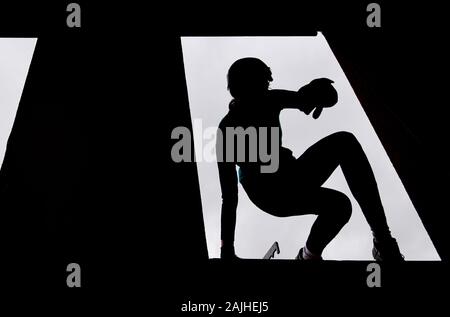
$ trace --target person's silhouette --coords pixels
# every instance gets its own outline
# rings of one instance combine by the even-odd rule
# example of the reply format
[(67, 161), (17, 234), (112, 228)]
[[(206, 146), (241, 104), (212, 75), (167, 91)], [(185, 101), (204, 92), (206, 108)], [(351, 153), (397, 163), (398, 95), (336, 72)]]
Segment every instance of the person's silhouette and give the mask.
[(391, 235), (387, 222), (374, 175), (368, 160), (361, 146), (355, 136), (348, 132), (336, 132), (322, 139), (309, 148), (299, 157), (295, 158), (290, 150), (281, 146), (281, 130), (279, 118), (280, 111), (285, 108), (296, 108), (308, 115), (313, 111), (313, 117), (317, 119), (324, 107), (330, 107), (337, 103), (337, 93), (332, 85), (333, 81), (323, 78), (314, 80), (297, 92), (284, 90), (269, 89), (269, 84), (273, 80), (270, 68), (258, 58), (249, 57), (238, 60), (232, 64), (227, 75), (229, 91), (233, 98), (229, 106), (229, 111), (219, 124), (219, 129), (223, 136), (216, 146), (223, 151), (222, 158), (226, 158), (226, 129), (255, 127), (257, 132), (262, 127), (279, 127), (279, 150), (279, 161), (278, 169), (273, 173), (261, 173), (261, 162), (240, 162), (236, 160), (218, 160), (218, 164), (222, 196), (221, 231), (221, 259), (237, 259), (234, 248), (234, 239), (238, 198), (238, 178), (235, 165), (239, 165), (239, 180), (252, 202), (262, 210), (274, 216), (283, 217), (308, 214), (314, 214), (318, 216), (312, 227), (305, 246), (298, 251), (297, 259), (321, 259), (323, 250), (349, 220), (352, 210), (351, 202), (345, 194), (322, 186), (336, 168), (340, 165), (351, 191), (361, 208), (374, 236), (374, 246), (372, 252), (375, 259), (385, 261), (399, 261), (404, 260), (396, 241)]

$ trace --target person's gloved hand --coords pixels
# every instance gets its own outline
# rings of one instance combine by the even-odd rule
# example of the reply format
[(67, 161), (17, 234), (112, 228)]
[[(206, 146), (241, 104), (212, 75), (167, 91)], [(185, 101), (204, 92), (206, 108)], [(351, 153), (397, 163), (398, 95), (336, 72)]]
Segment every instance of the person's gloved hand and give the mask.
[(232, 245), (223, 245), (221, 248), (221, 254), (220, 256), (222, 260), (235, 260), (240, 259), (236, 256), (234, 246)]
[(332, 107), (337, 103), (338, 99), (337, 91), (335, 89), (332, 85), (333, 81), (327, 78), (320, 78), (312, 80), (309, 84), (304, 86), (299, 89), (299, 93), (301, 94), (303, 101), (303, 111), (307, 114), (311, 113), (314, 109), (313, 118), (316, 119), (319, 117), (323, 109), (323, 108)]

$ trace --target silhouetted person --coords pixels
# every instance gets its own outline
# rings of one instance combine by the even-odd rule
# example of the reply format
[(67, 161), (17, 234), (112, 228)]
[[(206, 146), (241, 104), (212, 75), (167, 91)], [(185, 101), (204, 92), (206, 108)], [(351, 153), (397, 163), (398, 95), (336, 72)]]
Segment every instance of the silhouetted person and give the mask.
[[(333, 133), (319, 141), (306, 150), (299, 158), (295, 158), (290, 150), (281, 146), (281, 130), (279, 116), (281, 110), (287, 108), (298, 109), (308, 115), (314, 110), (313, 117), (317, 119), (323, 108), (333, 106), (337, 101), (337, 93), (329, 79), (323, 78), (314, 80), (297, 92), (284, 90), (269, 89), (269, 83), (273, 80), (270, 68), (259, 59), (247, 57), (236, 61), (230, 68), (228, 74), (228, 88), (234, 99), (230, 102), (228, 114), (221, 120), (219, 127), (223, 135), (223, 143), (218, 141), (217, 148), (221, 148), (226, 152), (226, 128), (246, 127), (279, 127), (279, 166), (275, 173), (262, 173), (260, 168), (263, 162), (259, 161), (255, 162), (219, 161), (218, 165), (222, 192), (221, 236), (222, 242), (221, 259), (235, 259), (234, 240), (238, 199), (238, 178), (252, 202), (262, 210), (274, 216), (285, 217), (308, 214), (314, 214), (318, 216), (312, 227), (304, 247), (299, 250), (296, 259), (322, 259), (321, 255), (324, 249), (350, 219), (352, 208), (349, 198), (341, 192), (321, 186), (340, 165), (352, 193), (359, 204), (372, 231), (374, 246), (372, 252), (375, 259), (385, 261), (399, 261), (403, 260), (396, 241), (391, 235), (387, 222), (374, 175), (367, 158), (360, 144), (353, 134), (346, 132)], [(239, 167), (239, 176), (236, 172), (236, 163)]]

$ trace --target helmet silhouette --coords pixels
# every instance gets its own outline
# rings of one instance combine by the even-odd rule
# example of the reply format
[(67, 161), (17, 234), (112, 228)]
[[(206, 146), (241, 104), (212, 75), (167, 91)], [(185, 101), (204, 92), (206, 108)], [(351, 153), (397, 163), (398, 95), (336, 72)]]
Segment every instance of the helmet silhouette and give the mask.
[(233, 63), (229, 69), (227, 77), (228, 81), (228, 89), (233, 97), (237, 99), (253, 96), (260, 94), (267, 90), (272, 79), (272, 74), (270, 69), (264, 62), (257, 58), (253, 57), (247, 57), (238, 60)]

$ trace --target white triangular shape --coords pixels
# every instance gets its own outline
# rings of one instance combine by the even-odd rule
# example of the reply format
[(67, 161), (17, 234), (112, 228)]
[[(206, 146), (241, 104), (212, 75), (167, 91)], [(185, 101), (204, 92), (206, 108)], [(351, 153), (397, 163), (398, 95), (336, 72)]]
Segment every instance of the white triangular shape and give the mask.
[(32, 58), (36, 46), (37, 38), (0, 38), (0, 166), (3, 162), (7, 143), (14, 121)]

